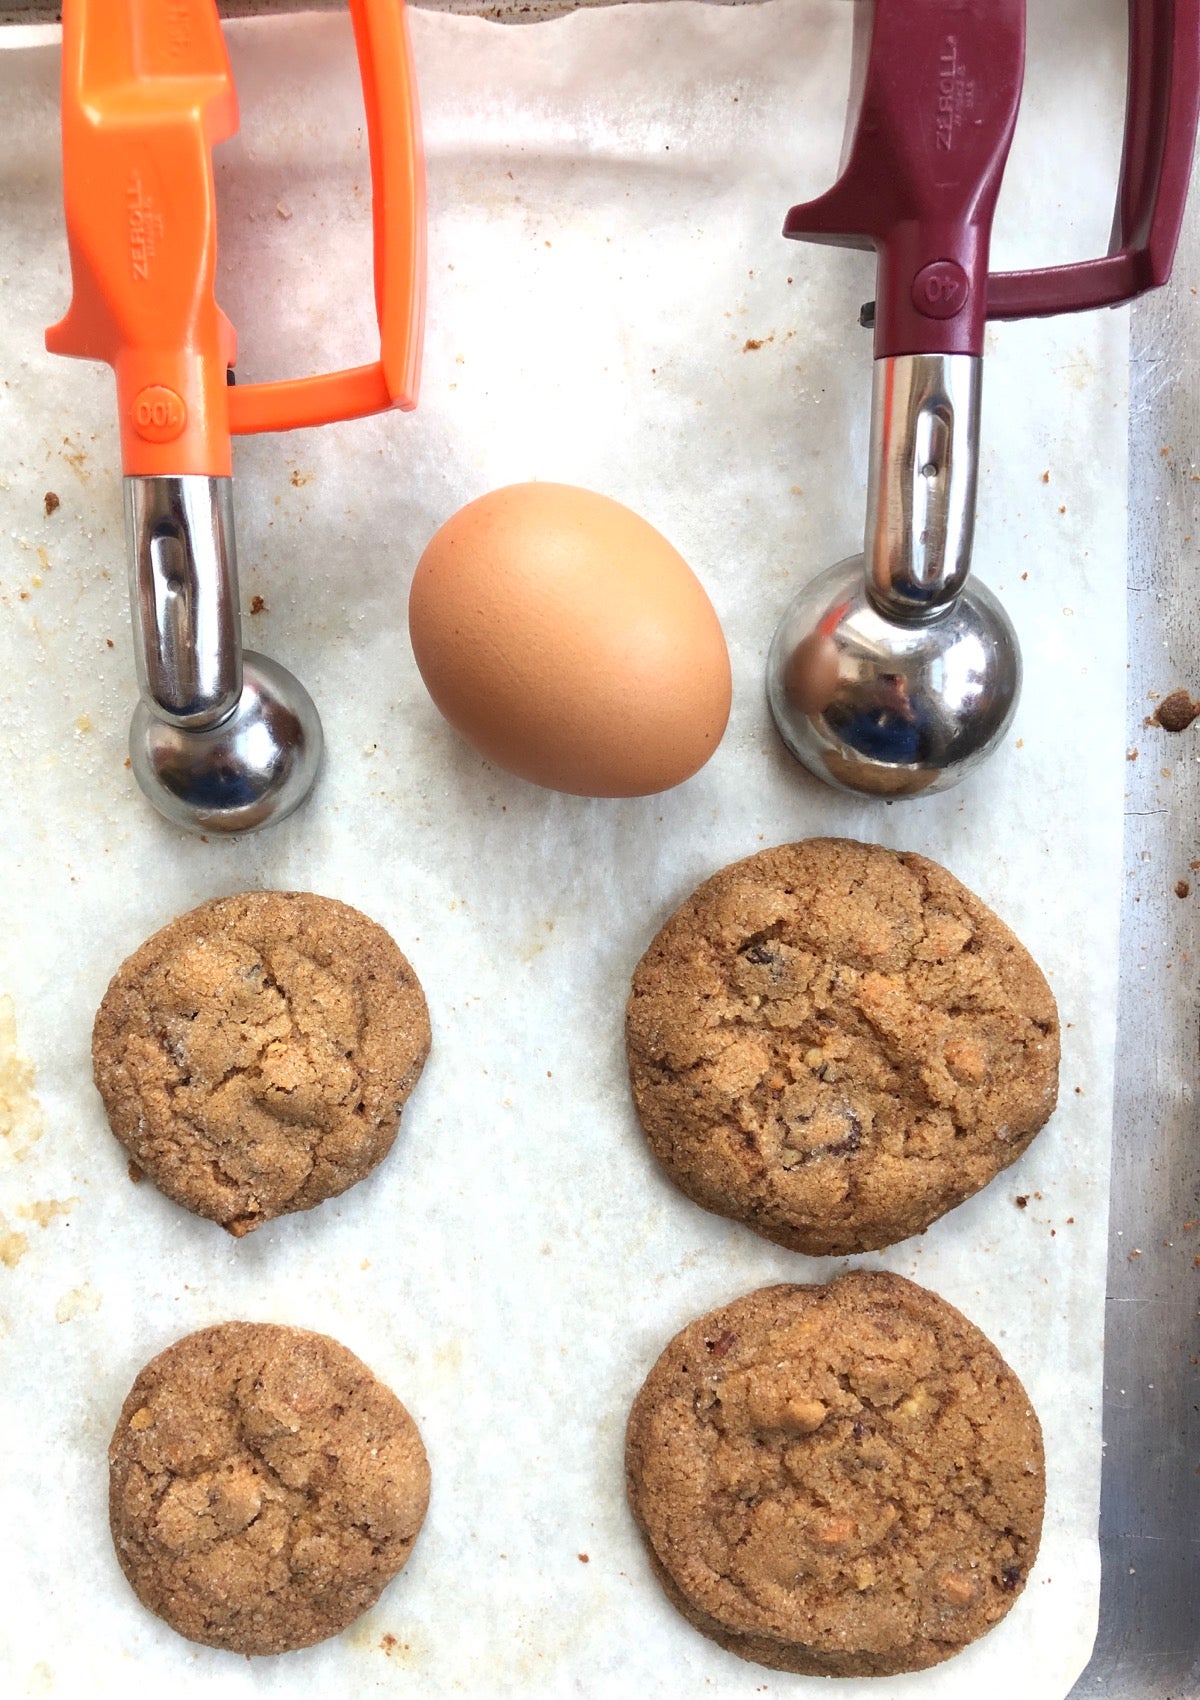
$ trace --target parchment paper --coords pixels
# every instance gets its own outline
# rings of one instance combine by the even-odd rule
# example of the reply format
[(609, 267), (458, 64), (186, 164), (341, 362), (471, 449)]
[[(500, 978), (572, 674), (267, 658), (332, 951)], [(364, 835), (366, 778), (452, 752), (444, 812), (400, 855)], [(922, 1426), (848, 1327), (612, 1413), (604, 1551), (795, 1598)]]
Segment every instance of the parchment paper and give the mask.
[[(1126, 317), (1113, 313), (996, 331), (987, 375), (977, 568), (1011, 608), (1026, 652), (1025, 698), (1006, 748), (956, 793), (891, 806), (840, 799), (799, 772), (772, 733), (761, 688), (765, 648), (793, 586), (861, 545), (870, 352), (856, 309), (873, 291), (870, 259), (783, 243), (784, 210), (831, 179), (840, 145), (851, 8), (836, 0), (709, 8), (673, 0), (514, 31), (425, 12), (413, 16), (430, 167), (430, 319), (420, 412), (240, 445), (236, 454), (245, 638), (298, 671), (324, 712), (329, 759), (317, 794), (291, 823), (238, 843), (188, 840), (151, 813), (123, 764), (133, 686), (111, 375), (39, 351), (68, 294), (56, 161), (56, 48), (0, 53), (0, 913), (0, 1424), (0, 1686), (6, 1694), (166, 1695), (663, 1696), (816, 1692), (722, 1653), (677, 1617), (652, 1580), (623, 1501), (622, 1432), (632, 1394), (669, 1336), (700, 1312), (767, 1281), (823, 1279), (839, 1266), (790, 1255), (684, 1201), (653, 1166), (633, 1117), (624, 1076), (622, 1012), (630, 971), (655, 929), (701, 878), (740, 854), (806, 834), (847, 833), (925, 852), (945, 863), (1008, 919), (1051, 975), (1065, 1022), (1061, 1109), (1018, 1165), (919, 1239), (859, 1262), (909, 1273), (964, 1308), (1023, 1376), (1046, 1430), (1050, 1492), (1042, 1555), (1025, 1595), (1000, 1628), (945, 1668), (913, 1678), (839, 1685), (844, 1696), (1061, 1698), (1085, 1662), (1096, 1622), (1100, 1387), (1123, 768)], [(202, 899), (251, 886), (305, 887), (355, 902), (393, 931), (427, 987), (436, 1045), (391, 1158), (348, 1196), (235, 1242), (130, 1179), (90, 1083), (89, 1025), (111, 972), (150, 931)], [(136, 1603), (107, 1537), (105, 1443), (137, 1368), (185, 1330), (232, 1317), (289, 1321), (334, 1333), (394, 1387), (420, 1422), (434, 1466), (433, 1506), (409, 1568), (356, 1628), (312, 1651), (254, 1664), (183, 1642)], [(732, 646), (736, 705), (725, 743), (705, 771), (669, 796), (619, 803), (560, 798), (488, 768), (438, 719), (417, 678), (404, 632), (408, 576), (432, 529), (464, 501), (507, 480), (575, 480), (629, 502), (674, 540), (710, 590)], [(223, 301), (240, 330), (243, 380), (370, 357), (368, 170), (348, 26), (329, 15), (231, 26), (244, 130), (220, 155)], [(1098, 252), (1107, 237), (1124, 71), (1121, 0), (1032, 4), (1029, 86), (993, 258), (1002, 266)]]

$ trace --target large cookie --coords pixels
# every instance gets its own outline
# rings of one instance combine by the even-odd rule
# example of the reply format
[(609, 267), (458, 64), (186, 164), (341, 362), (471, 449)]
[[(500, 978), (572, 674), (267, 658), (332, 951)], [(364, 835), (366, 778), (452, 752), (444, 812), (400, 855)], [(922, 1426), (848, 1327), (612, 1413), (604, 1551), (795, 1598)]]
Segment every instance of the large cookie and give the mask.
[(915, 1233), (975, 1192), (1020, 1155), (1054, 1110), (1057, 1093), (1059, 1030), (1055, 1002), (1041, 971), (1008, 928), (946, 870), (922, 857), (846, 840), (815, 839), (758, 853), (712, 876), (664, 925), (635, 970), (625, 1026), (636, 1109), (657, 1157), (680, 1188), (708, 1210), (743, 1221), (771, 1240), (811, 1255), (838, 1255), (885, 1246)]
[(120, 1565), (142, 1603), (189, 1639), (246, 1654), (271, 1654), (303, 1647), (338, 1633), (372, 1604), (409, 1557), (428, 1505), (429, 1468), (418, 1430), (401, 1402), (350, 1352), (331, 1338), (296, 1328), (233, 1322), (188, 1335), (145, 1365), (125, 1401), (109, 1449), (111, 1530)]
[(280, 1214), (308, 1209), (359, 1181), (388, 1153), (397, 1133), (401, 1113), (431, 1046), (429, 1018), (421, 986), (404, 956), (383, 928), (341, 902), (308, 894), (266, 891), (218, 899), (180, 917), (152, 936), (119, 968), (99, 1008), (93, 1031), (94, 1077), (114, 1133), (162, 1192), (239, 1236)]
[(1021, 1384), (983, 1334), (939, 1297), (891, 1273), (853, 1272), (826, 1286), (774, 1286), (748, 1295), (686, 1327), (665, 1349), (634, 1402), (628, 1425), (626, 1458), (629, 1501), (666, 1594), (695, 1627), (741, 1657), (776, 1668), (816, 1676), (885, 1675), (924, 1668), (953, 1655), (995, 1625), (1019, 1596), (1038, 1551), (1046, 1491), (1040, 1427)]

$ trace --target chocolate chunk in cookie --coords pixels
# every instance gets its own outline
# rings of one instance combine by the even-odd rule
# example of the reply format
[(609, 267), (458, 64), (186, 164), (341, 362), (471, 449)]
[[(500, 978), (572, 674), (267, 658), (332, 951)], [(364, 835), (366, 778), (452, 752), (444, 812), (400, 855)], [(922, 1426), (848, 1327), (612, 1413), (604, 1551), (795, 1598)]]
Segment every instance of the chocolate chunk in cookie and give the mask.
[(628, 1497), (659, 1579), (671, 1601), (695, 1627), (741, 1657), (781, 1670), (825, 1676), (887, 1675), (936, 1665), (988, 1631), (1013, 1607), (1037, 1555), (1046, 1493), (1040, 1426), (1019, 1381), (984, 1335), (938, 1296), (894, 1274), (853, 1272), (826, 1286), (777, 1286), (759, 1290), (689, 1325), (670, 1342), (639, 1392), (629, 1419), (626, 1454)]
[(635, 1106), (656, 1155), (678, 1186), (706, 1209), (743, 1221), (770, 1240), (812, 1255), (838, 1255), (885, 1246), (922, 1230), (1018, 1158), (1055, 1109), (1060, 1027), (1053, 997), (1039, 968), (1007, 927), (947, 871), (924, 858), (851, 841), (815, 839), (761, 852), (711, 877), (664, 925), (635, 970), (625, 1026)]
[(281, 1214), (309, 1209), (361, 1180), (386, 1155), (396, 1138), (401, 1112), (431, 1047), (429, 1017), (420, 984), (404, 956), (383, 928), (341, 902), (308, 894), (266, 891), (218, 899), (182, 916), (155, 934), (120, 967), (101, 1004), (93, 1031), (94, 1077), (113, 1131), (142, 1171), (172, 1200), (240, 1235)]
[(408, 1559), (426, 1513), (430, 1470), (417, 1428), (401, 1402), (351, 1352), (330, 1338), (296, 1328), (233, 1322), (189, 1334), (144, 1367), (125, 1401), (109, 1449), (111, 1530), (120, 1565), (142, 1603), (188, 1639), (246, 1654), (271, 1654), (296, 1649), (337, 1634), (372, 1604)]

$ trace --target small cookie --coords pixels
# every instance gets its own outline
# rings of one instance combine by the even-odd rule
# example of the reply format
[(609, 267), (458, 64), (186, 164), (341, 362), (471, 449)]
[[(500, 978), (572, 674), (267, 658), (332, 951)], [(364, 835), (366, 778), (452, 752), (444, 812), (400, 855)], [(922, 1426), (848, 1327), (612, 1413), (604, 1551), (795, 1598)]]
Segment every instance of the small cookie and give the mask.
[(426, 1514), (430, 1471), (418, 1429), (400, 1401), (346, 1347), (323, 1335), (291, 1327), (233, 1322), (189, 1334), (146, 1364), (125, 1401), (109, 1448), (111, 1532), (120, 1565), (141, 1602), (187, 1639), (245, 1654), (273, 1654), (307, 1646), (338, 1633), (372, 1605), (407, 1560)]
[(352, 1186), (379, 1163), (394, 1143), (402, 1110), (430, 1050), (430, 1023), (422, 989), (407, 960), (383, 928), (341, 902), (309, 894), (265, 891), (218, 899), (183, 915), (156, 933), (122, 964), (104, 996), (93, 1030), (93, 1074), (113, 1131), (139, 1167), (174, 1201), (240, 1235), (281, 1214), (309, 1209)]
[(681, 1190), (710, 1211), (742, 1221), (767, 1238), (809, 1255), (841, 1255), (885, 1246), (921, 1231), (1018, 1158), (1056, 1107), (1060, 1028), (1054, 999), (1040, 969), (1006, 926), (946, 870), (925, 858), (847, 840), (815, 839), (760, 852), (710, 877), (664, 925), (635, 970), (625, 1026), (635, 1106), (655, 1154)]
[(897, 1275), (858, 1271), (823, 1286), (774, 1286), (752, 1293), (686, 1327), (667, 1345), (633, 1404), (627, 1431), (626, 1461), (629, 1502), (667, 1597), (697, 1629), (742, 1658), (802, 1675), (887, 1675), (926, 1668), (957, 1653), (1004, 1618), (1024, 1586), (1038, 1549), (1046, 1495), (1041, 1428), (1019, 1381), (984, 1335), (944, 1300)]

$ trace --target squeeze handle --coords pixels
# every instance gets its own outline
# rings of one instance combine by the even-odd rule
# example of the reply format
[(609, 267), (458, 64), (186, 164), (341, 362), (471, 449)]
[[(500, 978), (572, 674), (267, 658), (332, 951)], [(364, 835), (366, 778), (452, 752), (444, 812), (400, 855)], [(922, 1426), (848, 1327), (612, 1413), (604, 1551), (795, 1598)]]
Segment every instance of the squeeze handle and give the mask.
[(1200, 0), (1129, 0), (1129, 62), (1122, 167), (1109, 255), (1072, 265), (993, 275), (988, 284), (988, 317), (999, 319), (1040, 316), (1118, 304), (1165, 283), (1170, 277), (1189, 189), (1200, 102)]
[(416, 403), (423, 326), (425, 197), (415, 78), (403, 0), (349, 0), (364, 94), (373, 188), (375, 298), (381, 357), (360, 368), (283, 382), (229, 387), (226, 376), (236, 357), (236, 333), (215, 302), (216, 214), (211, 148), (237, 131), (237, 98), (214, 0), (64, 0), (62, 103), (64, 197), (73, 282), (72, 306), (45, 338), (50, 351), (106, 361), (116, 373), (124, 471), (127, 476), (229, 476), (231, 469), (230, 433), (290, 429)]
[(395, 406), (407, 411), (416, 407), (423, 336), (425, 289), (425, 180), (417, 88), (404, 0), (350, 0), (363, 91), (373, 189), (374, 265), (376, 310), (380, 333), (380, 359), (369, 365), (307, 378), (238, 386), (229, 393), (230, 427), (236, 434), (280, 430), (369, 414)]

